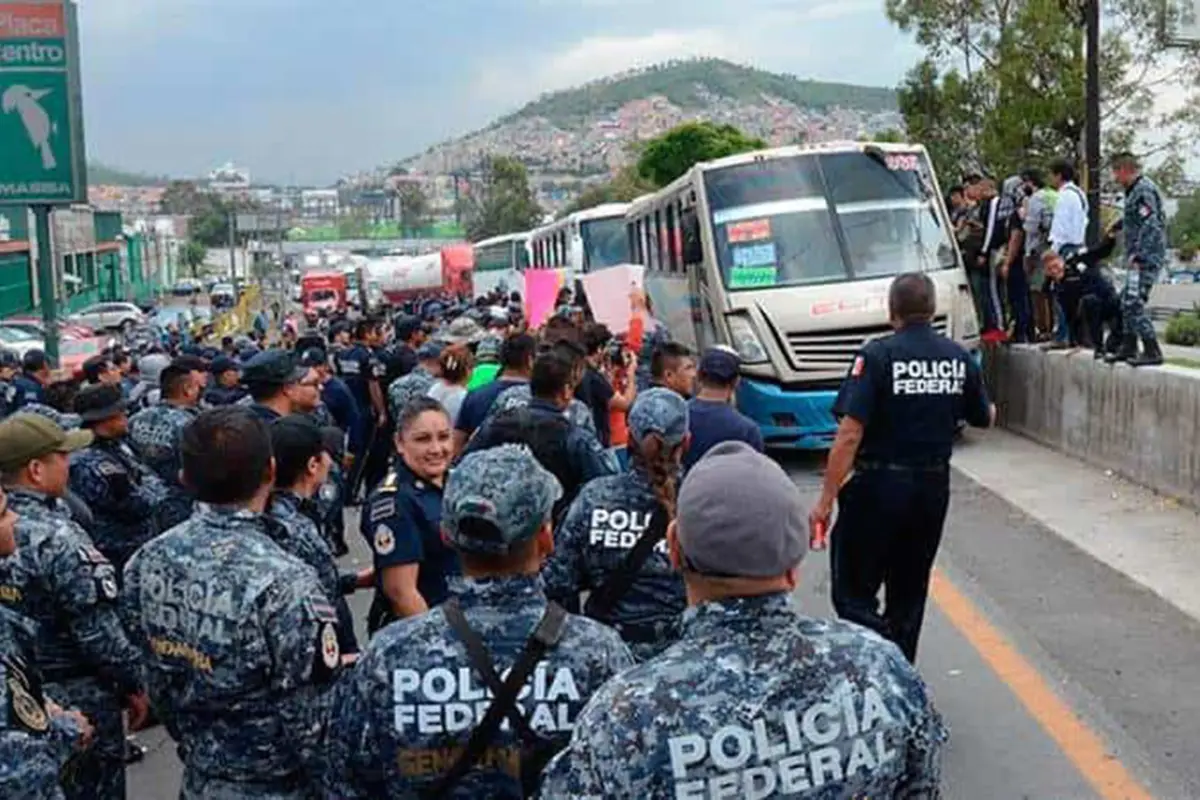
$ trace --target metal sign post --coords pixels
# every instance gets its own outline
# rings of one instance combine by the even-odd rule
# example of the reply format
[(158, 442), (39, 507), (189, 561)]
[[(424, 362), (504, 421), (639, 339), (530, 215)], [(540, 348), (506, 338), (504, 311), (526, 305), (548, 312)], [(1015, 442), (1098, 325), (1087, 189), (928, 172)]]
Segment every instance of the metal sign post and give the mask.
[(0, 154), (0, 203), (33, 207), (37, 242), (37, 279), (42, 315), (45, 325), (45, 350), (51, 363), (58, 364), (58, 338), (55, 284), (56, 267), (51, 237), (50, 214), (53, 206), (86, 201), (86, 172), (82, 125), (82, 106), (76, 9), (73, 0), (24, 0), (20, 2), (0, 2)]

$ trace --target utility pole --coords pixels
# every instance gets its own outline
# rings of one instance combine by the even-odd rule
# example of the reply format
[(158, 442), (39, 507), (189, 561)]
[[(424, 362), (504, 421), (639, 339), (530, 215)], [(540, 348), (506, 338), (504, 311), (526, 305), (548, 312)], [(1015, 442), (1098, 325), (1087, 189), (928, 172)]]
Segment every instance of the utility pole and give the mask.
[(1089, 208), (1087, 232), (1087, 242), (1092, 243), (1099, 241), (1100, 231), (1101, 189), (1102, 180), (1101, 169), (1100, 90), (1100, 0), (1084, 0), (1086, 38), (1085, 89), (1085, 122), (1084, 145), (1087, 181), (1086, 185)]
[(232, 282), (236, 283), (237, 278), (236, 257), (236, 218), (235, 213), (231, 210), (228, 214), (228, 243), (230, 255), (230, 277)]

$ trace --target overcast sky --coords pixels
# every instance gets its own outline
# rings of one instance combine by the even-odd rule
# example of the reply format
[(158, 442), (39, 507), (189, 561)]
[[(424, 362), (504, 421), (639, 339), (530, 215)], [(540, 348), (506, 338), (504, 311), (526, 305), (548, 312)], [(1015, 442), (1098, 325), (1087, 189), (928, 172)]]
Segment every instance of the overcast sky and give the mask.
[(79, 0), (88, 145), (91, 156), (112, 166), (155, 173), (198, 176), (229, 160), (250, 170), (257, 181), (329, 183), (342, 174), (399, 160), (443, 139), (478, 128), (541, 94), (634, 67), (692, 55), (716, 56), (804, 77), (894, 87), (919, 52), (887, 23), (878, 0), (382, 0)]

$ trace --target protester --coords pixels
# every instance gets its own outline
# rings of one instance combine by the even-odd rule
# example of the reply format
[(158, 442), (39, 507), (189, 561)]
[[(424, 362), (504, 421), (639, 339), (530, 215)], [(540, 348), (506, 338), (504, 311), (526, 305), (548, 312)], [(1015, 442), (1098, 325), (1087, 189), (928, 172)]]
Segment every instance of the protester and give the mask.
[(426, 390), (426, 395), (439, 402), (445, 410), (453, 425), (456, 421), (467, 393), (466, 384), (470, 377), (474, 362), (471, 352), (465, 345), (454, 345), (444, 349), (439, 356), (440, 370), (432, 385)]
[(751, 419), (737, 411), (734, 406), (737, 388), (740, 381), (740, 361), (736, 351), (722, 346), (715, 346), (704, 353), (699, 366), (697, 376), (698, 391), (696, 397), (689, 401), (689, 429), (691, 441), (683, 462), (684, 470), (689, 469), (713, 447), (724, 441), (743, 441), (761, 453), (765, 448), (760, 428)]

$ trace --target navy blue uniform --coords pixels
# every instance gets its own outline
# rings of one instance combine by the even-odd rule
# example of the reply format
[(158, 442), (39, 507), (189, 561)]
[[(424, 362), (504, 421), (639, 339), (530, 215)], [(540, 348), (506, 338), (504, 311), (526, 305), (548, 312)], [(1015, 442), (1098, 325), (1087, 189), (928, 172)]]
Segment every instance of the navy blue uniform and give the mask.
[(358, 436), (351, 436), (357, 447), (352, 450), (356, 463), (349, 490), (351, 496), (356, 496), (358, 485), (365, 471), (365, 464), (375, 423), (375, 415), (371, 400), (370, 385), (381, 381), (386, 369), (365, 344), (356, 343), (334, 355), (333, 361), (336, 374), (344, 381), (355, 401), (362, 419)]
[(417, 589), (431, 609), (442, 602), (449, 596), (449, 579), (460, 573), (457, 556), (443, 541), (441, 534), (442, 491), (440, 487), (418, 478), (400, 459), (395, 459), (392, 471), (366, 501), (362, 516), (361, 531), (371, 547), (376, 575), (376, 594), (369, 613), (368, 626), (372, 633), (395, 618), (382, 588), (383, 574), (387, 568), (411, 564), (419, 565)]
[[(990, 406), (978, 366), (964, 348), (935, 332), (929, 324), (910, 324), (895, 334), (869, 343), (857, 356), (834, 404), (834, 414), (854, 418), (865, 427), (852, 476), (839, 491), (837, 520), (830, 539), (834, 606), (841, 617), (877, 631), (897, 643), (910, 661), (914, 660), (933, 561), (938, 548), (949, 500), (949, 463), (953, 439), (960, 419), (980, 428), (989, 425)], [(887, 608), (880, 615), (876, 594), (886, 585)]]
[(11, 410), (11, 414), (28, 404), (45, 404), (45, 396), (44, 387), (37, 381), (25, 374), (20, 374), (14, 378), (12, 385), (16, 390), (14, 401), (15, 405)]

